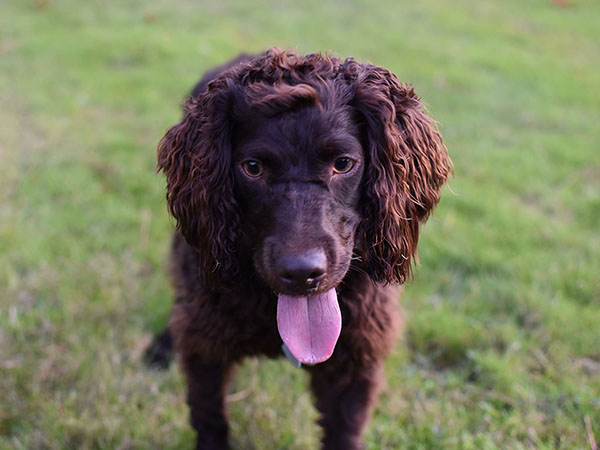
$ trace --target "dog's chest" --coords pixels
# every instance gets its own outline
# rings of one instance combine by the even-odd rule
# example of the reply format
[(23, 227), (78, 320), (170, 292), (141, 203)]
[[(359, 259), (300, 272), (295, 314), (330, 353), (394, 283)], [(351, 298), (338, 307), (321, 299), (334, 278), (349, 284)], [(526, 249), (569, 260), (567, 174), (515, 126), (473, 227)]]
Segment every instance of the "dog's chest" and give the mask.
[(279, 356), (281, 352), (281, 340), (277, 328), (277, 299), (272, 293), (261, 294), (248, 291), (244, 293), (228, 294), (236, 297), (221, 301), (220, 313), (228, 325), (231, 344), (245, 354), (264, 354), (268, 356)]

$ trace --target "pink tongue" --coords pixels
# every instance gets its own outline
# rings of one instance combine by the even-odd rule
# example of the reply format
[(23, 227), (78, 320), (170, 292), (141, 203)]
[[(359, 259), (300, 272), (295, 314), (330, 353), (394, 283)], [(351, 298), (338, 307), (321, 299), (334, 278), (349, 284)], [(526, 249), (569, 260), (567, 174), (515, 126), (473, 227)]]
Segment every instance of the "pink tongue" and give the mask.
[(280, 294), (278, 299), (277, 316), (278, 330), (283, 341), (296, 359), (305, 364), (316, 364), (327, 360), (332, 354), (341, 330), (341, 315), (334, 288), (324, 293), (307, 297), (293, 297)]

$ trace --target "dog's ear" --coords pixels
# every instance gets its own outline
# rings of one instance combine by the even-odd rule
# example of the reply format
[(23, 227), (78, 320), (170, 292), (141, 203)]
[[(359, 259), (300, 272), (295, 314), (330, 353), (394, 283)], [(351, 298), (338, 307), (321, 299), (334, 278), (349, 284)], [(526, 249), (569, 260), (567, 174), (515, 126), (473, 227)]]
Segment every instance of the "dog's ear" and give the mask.
[(190, 97), (185, 104), (185, 112), (182, 121), (170, 128), (158, 144), (158, 169), (165, 173), (167, 180), (167, 201), (169, 209), (187, 242), (201, 253), (202, 263), (202, 276), (216, 287), (237, 270), (237, 247), (240, 218), (233, 192), (233, 176), (231, 170), (231, 132), (233, 126), (230, 113), (233, 107), (232, 83), (221, 80), (210, 84), (208, 90), (197, 97)]
[(363, 245), (363, 255), (370, 275), (374, 280), (384, 282), (404, 282), (410, 274), (412, 262), (415, 258), (420, 225), (426, 218), (439, 201), (441, 188), (452, 170), (452, 164), (434, 121), (425, 114), (423, 105), (411, 86), (399, 83), (395, 75), (383, 68), (371, 65), (355, 66), (349, 76), (355, 80), (354, 105), (361, 123), (363, 144), (367, 159), (361, 206), (363, 219), (359, 232), (359, 238)]

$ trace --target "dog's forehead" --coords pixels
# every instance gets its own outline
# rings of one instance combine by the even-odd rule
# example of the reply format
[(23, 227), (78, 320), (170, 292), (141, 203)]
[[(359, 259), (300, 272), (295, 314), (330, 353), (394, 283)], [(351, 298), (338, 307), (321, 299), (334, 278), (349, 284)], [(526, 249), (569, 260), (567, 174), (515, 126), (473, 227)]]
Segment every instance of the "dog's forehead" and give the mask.
[(338, 149), (347, 149), (355, 152), (359, 151), (358, 128), (351, 118), (349, 108), (338, 108), (334, 110), (325, 109), (319, 106), (313, 106), (291, 111), (286, 111), (275, 116), (250, 115), (238, 121), (234, 135), (234, 155), (239, 152), (243, 153), (256, 151), (277, 149), (293, 163), (297, 163), (301, 159), (323, 156), (322, 153)]

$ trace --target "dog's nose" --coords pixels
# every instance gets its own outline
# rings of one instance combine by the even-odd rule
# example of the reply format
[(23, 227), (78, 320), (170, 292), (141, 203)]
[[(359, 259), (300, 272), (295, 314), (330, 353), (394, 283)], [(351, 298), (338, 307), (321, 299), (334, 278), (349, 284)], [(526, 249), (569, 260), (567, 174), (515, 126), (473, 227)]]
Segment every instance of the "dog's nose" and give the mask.
[(278, 257), (279, 277), (284, 285), (294, 289), (308, 289), (315, 288), (319, 282), (325, 277), (327, 266), (327, 259), (323, 250), (319, 249), (300, 254), (286, 253)]

